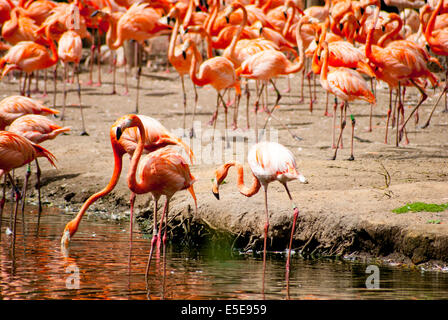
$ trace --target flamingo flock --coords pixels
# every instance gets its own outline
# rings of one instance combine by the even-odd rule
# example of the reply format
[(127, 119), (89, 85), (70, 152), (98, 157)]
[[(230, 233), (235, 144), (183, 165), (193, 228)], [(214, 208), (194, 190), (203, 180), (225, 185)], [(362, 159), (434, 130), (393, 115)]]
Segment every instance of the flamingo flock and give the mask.
[[(287, 123), (274, 115), (283, 96), (275, 84), (279, 77), (287, 76), (289, 92), (289, 77), (301, 73), (300, 103), (305, 103), (303, 91), (306, 75), (309, 91), (309, 112), (313, 113), (317, 79), (327, 96), (327, 106), (322, 116), (332, 116), (332, 136), (333, 161), (342, 145), (342, 136), (349, 114), (351, 125), (351, 147), (349, 160), (355, 160), (354, 140), (356, 123), (353, 109), (364, 107), (351, 102), (362, 99), (371, 105), (369, 131), (372, 131), (372, 111), (377, 102), (373, 80), (384, 83), (389, 87), (390, 99), (386, 117), (384, 143), (389, 143), (388, 135), (391, 128), (396, 129), (395, 146), (409, 142), (406, 125), (414, 115), (417, 122), (420, 107), (428, 97), (428, 89), (441, 87), (441, 81), (428, 66), (431, 62), (443, 69), (439, 56), (448, 56), (448, 4), (443, 0), (428, 1), (394, 0), (385, 1), (387, 5), (396, 7), (399, 14), (382, 11), (379, 0), (325, 0), (318, 6), (305, 7), (304, 1), (298, 0), (223, 0), (142, 1), (120, 0), (77, 0), (61, 3), (48, 0), (0, 0), (1, 51), (0, 68), (2, 81), (10, 81), (12, 76), (19, 76), (19, 95), (12, 95), (0, 101), (0, 176), (4, 175), (3, 196), (0, 205), (2, 215), (8, 178), (14, 190), (16, 203), (14, 218), (21, 198), (23, 207), (30, 168), (25, 178), (24, 189), (21, 193), (10, 174), (13, 169), (36, 162), (39, 182), (40, 172), (37, 157), (44, 157), (55, 167), (56, 156), (39, 144), (71, 130), (56, 122), (64, 120), (70, 63), (77, 78), (82, 135), (88, 135), (81, 97), (83, 86), (91, 85), (95, 59), (98, 63), (98, 86), (102, 86), (100, 57), (102, 41), (112, 54), (113, 82), (112, 95), (116, 94), (116, 50), (134, 43), (137, 82), (134, 112), (118, 118), (110, 128), (110, 137), (113, 153), (113, 174), (107, 186), (89, 197), (73, 220), (67, 223), (61, 239), (62, 248), (68, 247), (79, 227), (82, 217), (93, 203), (113, 190), (121, 174), (124, 154), (128, 154), (131, 160), (127, 180), (130, 191), (131, 239), (135, 195), (150, 193), (154, 200), (153, 235), (146, 273), (150, 267), (153, 250), (166, 242), (166, 225), (170, 200), (175, 193), (186, 190), (190, 191), (197, 210), (197, 201), (193, 186), (196, 181), (187, 160), (169, 146), (177, 145), (184, 149), (193, 164), (194, 154), (187, 144), (168, 130), (156, 119), (141, 113), (139, 98), (143, 53), (150, 50), (149, 40), (158, 37), (169, 36), (167, 61), (179, 75), (183, 102), (183, 130), (187, 129), (188, 92), (184, 80), (189, 76), (194, 90), (193, 123), (198, 101), (197, 87), (211, 86), (216, 92), (216, 106), (209, 124), (216, 128), (219, 112), (223, 107), (226, 134), (228, 129), (228, 109), (234, 109), (232, 129), (238, 129), (238, 112), (241, 96), (246, 98), (246, 128), (255, 127), (256, 144), (250, 149), (247, 159), (254, 180), (250, 188), (244, 185), (243, 165), (234, 161), (223, 164), (214, 173), (212, 191), (219, 201), (219, 188), (231, 167), (236, 167), (238, 172), (238, 190), (246, 197), (254, 196), (263, 186), (265, 201), (265, 216), (263, 260), (265, 266), (269, 223), (267, 191), (269, 183), (277, 181), (283, 185), (293, 206), (293, 220), (286, 269), (289, 275), (291, 249), (299, 210), (286, 184), (292, 181), (308, 182), (297, 166), (293, 153), (278, 143), (258, 141), (258, 113), (266, 113), (264, 129), (272, 117), (285, 128)], [(40, 72), (44, 72), (46, 86), (48, 70), (53, 72), (54, 89), (53, 108), (48, 108), (32, 96), (31, 83), (38, 80)], [(56, 88), (59, 61), (63, 66), (63, 106), (59, 121), (48, 116), (60, 113), (56, 108)], [(443, 86), (422, 129), (427, 128), (440, 100), (445, 97), (444, 112), (448, 112), (448, 71), (447, 67)], [(420, 94), (420, 99), (406, 116), (403, 101), (406, 87), (414, 87)], [(90, 45), (89, 81), (83, 83), (78, 76), (82, 73), (83, 43)], [(157, 206), (161, 195), (166, 199), (159, 225), (157, 216)], [(269, 84), (278, 95), (272, 107), (268, 105)], [(257, 92), (253, 98), (254, 114), (251, 120), (251, 96), (249, 86), (255, 84)], [(128, 95), (127, 64), (125, 60), (124, 95)], [(329, 94), (335, 99), (332, 115), (328, 111)], [(195, 136), (191, 122), (190, 137)], [(393, 92), (397, 98), (393, 104)], [(338, 125), (338, 104), (340, 109)]]

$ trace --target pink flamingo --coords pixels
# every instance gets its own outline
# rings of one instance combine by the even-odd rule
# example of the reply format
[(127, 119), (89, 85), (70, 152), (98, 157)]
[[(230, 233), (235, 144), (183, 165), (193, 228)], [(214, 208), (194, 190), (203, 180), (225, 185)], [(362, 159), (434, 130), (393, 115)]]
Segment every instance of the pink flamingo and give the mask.
[[(163, 220), (165, 219), (165, 227), (163, 237), (163, 244), (165, 249), (168, 209), (170, 200), (175, 193), (182, 190), (188, 189), (194, 200), (197, 211), (197, 202), (193, 187), (193, 183), (197, 180), (191, 174), (188, 164), (182, 156), (174, 150), (167, 148), (161, 149), (149, 154), (142, 160), (137, 173), (137, 169), (144, 147), (144, 142), (146, 138), (145, 128), (139, 117), (135, 115), (130, 115), (121, 119), (120, 123), (116, 125), (116, 136), (119, 141), (122, 134), (122, 132), (129, 128), (137, 127), (140, 134), (137, 146), (133, 156), (127, 178), (129, 187), (135, 194), (142, 194), (151, 193), (155, 202), (154, 213), (154, 228), (152, 241), (146, 271), (146, 280), (148, 274), (154, 248), (156, 243), (161, 236)], [(166, 198), (158, 232), (157, 231), (157, 201), (163, 194)], [(140, 182), (137, 181), (137, 175), (138, 174)]]
[(251, 187), (246, 187), (244, 183), (244, 173), (243, 166), (239, 163), (235, 161), (227, 162), (216, 170), (213, 182), (212, 192), (218, 200), (220, 199), (219, 192), (219, 188), (226, 177), (230, 168), (236, 166), (238, 175), (237, 182), (238, 189), (240, 193), (247, 197), (251, 197), (257, 193), (262, 185), (264, 190), (265, 216), (266, 222), (264, 228), (263, 271), (263, 292), (264, 290), (264, 272), (266, 265), (266, 251), (269, 223), (269, 219), (267, 193), (269, 183), (276, 181), (280, 182), (284, 187), (293, 206), (294, 215), (289, 246), (288, 256), (286, 264), (286, 269), (287, 275), (289, 274), (290, 258), (293, 237), (295, 230), (295, 226), (299, 210), (293, 200), (287, 185), (288, 181), (298, 180), (303, 183), (307, 183), (307, 179), (298, 171), (298, 168), (292, 152), (282, 145), (274, 142), (261, 142), (256, 144), (249, 150), (248, 157), (248, 162), (253, 178)]

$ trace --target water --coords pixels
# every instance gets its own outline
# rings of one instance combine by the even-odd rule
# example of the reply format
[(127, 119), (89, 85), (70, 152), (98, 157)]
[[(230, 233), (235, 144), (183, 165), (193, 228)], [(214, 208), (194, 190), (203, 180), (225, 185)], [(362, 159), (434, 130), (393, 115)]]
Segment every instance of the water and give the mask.
[[(18, 220), (18, 232), (14, 254), (10, 248), (11, 237), (5, 234), (5, 229), (9, 222), (9, 208), (4, 212), (0, 248), (0, 299), (194, 299), (287, 299), (285, 276), (285, 255), (273, 253), (269, 254), (266, 267), (264, 295), (262, 295), (262, 281), (263, 269), (261, 257), (236, 252), (229, 249), (219, 250), (208, 245), (199, 250), (187, 250), (169, 245), (164, 260), (162, 253), (156, 254), (152, 262), (147, 287), (145, 283), (145, 270), (151, 241), (135, 230), (131, 248), (129, 240), (129, 223), (105, 221), (85, 216), (66, 256), (60, 251), (60, 238), (65, 225), (72, 217), (55, 209), (46, 209), (41, 219), (39, 237), (35, 235), (37, 216), (34, 209), (26, 214), (26, 236), (22, 235), (21, 224)], [(366, 264), (338, 260), (326, 259), (306, 260), (293, 255), (289, 288), (289, 299), (446, 299), (448, 295), (448, 273), (430, 271), (424, 272), (413, 270), (380, 266), (380, 289), (366, 289)]]

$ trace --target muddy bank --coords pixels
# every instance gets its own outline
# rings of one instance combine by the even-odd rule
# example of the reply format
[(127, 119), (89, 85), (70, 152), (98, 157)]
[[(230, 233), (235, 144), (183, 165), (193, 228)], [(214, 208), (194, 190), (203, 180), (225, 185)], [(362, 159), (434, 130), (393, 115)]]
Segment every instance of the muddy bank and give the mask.
[[(339, 151), (337, 160), (331, 162), (331, 130), (332, 118), (323, 116), (325, 105), (325, 94), (319, 86), (313, 112), (309, 111), (308, 87), (305, 86), (304, 102), (300, 104), (300, 75), (291, 79), (291, 92), (283, 94), (277, 114), (278, 119), (303, 140), (295, 140), (277, 121), (269, 121), (270, 128), (277, 129), (278, 141), (288, 147), (295, 155), (301, 171), (309, 180), (309, 184), (290, 183), (290, 189), (300, 211), (293, 247), (305, 254), (345, 255), (353, 253), (366, 254), (376, 257), (388, 257), (416, 264), (432, 261), (448, 262), (448, 211), (396, 214), (391, 211), (409, 202), (448, 203), (448, 114), (441, 113), (442, 105), (436, 112), (429, 128), (422, 130), (411, 120), (408, 125), (409, 144), (395, 147), (395, 130), (390, 130), (389, 144), (384, 143), (385, 119), (388, 102), (388, 90), (378, 85), (377, 96), (378, 102), (373, 111), (373, 132), (367, 132), (370, 107), (365, 102), (353, 102), (351, 106), (356, 119), (355, 142), (355, 161), (346, 161), (350, 151), (350, 125), (344, 134), (344, 148)], [(47, 204), (63, 208), (68, 222), (89, 196), (106, 185), (113, 171), (113, 160), (109, 137), (109, 127), (117, 118), (134, 110), (136, 78), (129, 77), (130, 95), (123, 96), (123, 71), (119, 70), (118, 95), (110, 95), (112, 76), (104, 66), (101, 87), (82, 86), (88, 136), (80, 136), (81, 129), (80, 114), (77, 106), (76, 85), (70, 84), (67, 117), (64, 124), (72, 127), (71, 133), (43, 143), (58, 159), (56, 170), (42, 160), (43, 198)], [(265, 219), (263, 193), (247, 199), (236, 190), (236, 173), (232, 170), (221, 189), (221, 200), (216, 200), (211, 192), (211, 179), (219, 161), (209, 163), (208, 139), (199, 142), (203, 148), (195, 150), (197, 162), (191, 166), (192, 174), (199, 180), (195, 185), (198, 201), (198, 213), (194, 213), (192, 200), (188, 192), (180, 192), (174, 198), (170, 207), (171, 225), (175, 227), (171, 238), (181, 238), (186, 230), (204, 237), (216, 231), (237, 248), (254, 249), (261, 248)], [(157, 72), (153, 69), (144, 68), (140, 101), (141, 113), (158, 119), (168, 128), (176, 132), (182, 127), (182, 92), (179, 78), (175, 72)], [(270, 227), (269, 242), (271, 250), (284, 250), (290, 235), (293, 211), (281, 184), (272, 184), (269, 188)], [(129, 214), (129, 191), (125, 180), (130, 161), (125, 158), (122, 176), (115, 190), (92, 206), (87, 214), (127, 219)], [(196, 117), (204, 134), (210, 128), (207, 124), (215, 108), (216, 94), (212, 88), (199, 88), (199, 105)], [(136, 206), (137, 216), (151, 216), (152, 206), (148, 196), (138, 196)], [(17, 81), (13, 79), (0, 85), (1, 97), (17, 93)], [(191, 83), (187, 81), (188, 94), (187, 123), (192, 117), (193, 92)], [(421, 125), (431, 110), (433, 100), (429, 98), (419, 112)], [(52, 105), (53, 84), (48, 82), (48, 96), (33, 95), (48, 105)], [(409, 88), (406, 104), (406, 111), (417, 102), (417, 92)], [(245, 103), (242, 99), (238, 121), (245, 128)], [(61, 84), (59, 82), (56, 109), (62, 106)], [(281, 91), (287, 88), (287, 79), (276, 81)], [(218, 132), (224, 128), (222, 111), (218, 118)], [(260, 112), (258, 118), (259, 124), (264, 124), (265, 114)], [(89, 78), (85, 70), (80, 77), (85, 84)], [(275, 93), (270, 90), (269, 102), (275, 101)], [(253, 127), (254, 114), (251, 106), (250, 120)], [(390, 182), (387, 186), (384, 178), (390, 174)], [(431, 220), (439, 220), (441, 224), (432, 224)], [(334, 100), (330, 96), (330, 112)], [(246, 174), (246, 183), (250, 183), (250, 176)], [(36, 201), (35, 192), (29, 201)]]

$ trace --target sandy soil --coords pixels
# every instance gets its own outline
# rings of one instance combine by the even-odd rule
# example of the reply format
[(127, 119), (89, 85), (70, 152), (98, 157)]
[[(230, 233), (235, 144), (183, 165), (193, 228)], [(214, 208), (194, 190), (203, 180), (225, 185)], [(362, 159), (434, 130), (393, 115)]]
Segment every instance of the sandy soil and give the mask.
[[(377, 85), (377, 103), (373, 112), (373, 131), (368, 133), (369, 105), (363, 102), (353, 102), (351, 106), (356, 120), (355, 143), (355, 161), (346, 161), (350, 153), (350, 122), (344, 133), (344, 148), (339, 151), (337, 160), (332, 161), (331, 134), (332, 118), (324, 116), (325, 94), (317, 80), (317, 100), (310, 114), (308, 87), (305, 85), (305, 102), (299, 103), (300, 75), (295, 75), (291, 80), (291, 92), (283, 94), (279, 109), (275, 112), (278, 119), (303, 140), (297, 141), (273, 119), (268, 127), (278, 130), (278, 140), (296, 154), (300, 170), (309, 179), (309, 184), (290, 183), (290, 189), (300, 211), (293, 247), (305, 253), (318, 252), (333, 255), (337, 254), (364, 253), (384, 257), (391, 256), (408, 260), (416, 264), (428, 261), (448, 261), (448, 212), (395, 214), (390, 211), (409, 202), (448, 203), (448, 113), (440, 113), (443, 107), (441, 103), (429, 127), (423, 130), (416, 126), (412, 118), (408, 125), (409, 145), (395, 146), (395, 129), (390, 130), (389, 144), (384, 144), (385, 122), (389, 96), (387, 88)], [(109, 140), (109, 128), (119, 116), (134, 112), (136, 80), (133, 76), (129, 77), (130, 95), (123, 96), (124, 70), (118, 69), (118, 94), (110, 95), (112, 74), (105, 65), (102, 72), (103, 85), (99, 87), (85, 85), (89, 77), (85, 69), (81, 76), (84, 85), (82, 89), (88, 136), (80, 136), (81, 124), (75, 85), (69, 84), (67, 117), (64, 124), (72, 127), (71, 133), (43, 143), (58, 159), (56, 170), (41, 160), (43, 175), (43, 196), (47, 204), (65, 208), (68, 222), (90, 195), (104, 187), (112, 174), (113, 164), (112, 152)], [(261, 246), (265, 218), (262, 192), (251, 198), (246, 198), (237, 192), (235, 171), (231, 171), (225, 184), (221, 186), (221, 200), (216, 200), (211, 192), (211, 181), (215, 168), (222, 162), (215, 156), (216, 163), (211, 163), (209, 141), (204, 138), (199, 149), (196, 139), (194, 150), (197, 162), (191, 166), (192, 173), (198, 180), (195, 186), (199, 207), (197, 215), (192, 212), (193, 202), (187, 191), (178, 193), (172, 202), (170, 216), (176, 216), (177, 224), (189, 229), (194, 221), (207, 230), (220, 230), (232, 235), (235, 246), (252, 248)], [(182, 92), (179, 77), (172, 69), (168, 74), (163, 67), (153, 63), (151, 68), (143, 68), (140, 96), (140, 113), (156, 118), (177, 134), (182, 126)], [(281, 184), (272, 184), (269, 188), (270, 232), (271, 248), (284, 250), (290, 233), (293, 211)], [(129, 163), (126, 159), (120, 182), (112, 193), (92, 206), (88, 213), (127, 217), (129, 194), (125, 178)], [(204, 135), (212, 128), (207, 123), (215, 109), (216, 93), (211, 87), (198, 88), (199, 104), (196, 120)], [(0, 97), (17, 94), (17, 81), (2, 81), (0, 88)], [(149, 196), (138, 196), (137, 213), (148, 216), (151, 209)], [(428, 89), (429, 97), (420, 110), (420, 125), (426, 120), (433, 102), (433, 91)], [(408, 89), (405, 108), (407, 115), (419, 98), (416, 90)], [(191, 123), (193, 100), (192, 83), (186, 78), (188, 93), (187, 123)], [(49, 80), (47, 97), (37, 94), (31, 95), (52, 106), (53, 83)], [(239, 125), (245, 129), (245, 98), (240, 104)], [(57, 108), (62, 108), (62, 82), (58, 83)], [(221, 108), (216, 132), (222, 132), (224, 119)], [(276, 80), (279, 90), (287, 88), (286, 78)], [(263, 125), (266, 114), (262, 112), (258, 116), (259, 127)], [(275, 102), (275, 93), (269, 89), (269, 103)], [(250, 121), (254, 124), (253, 100), (251, 100)], [(390, 175), (390, 186), (385, 185), (385, 171)], [(430, 219), (441, 220), (440, 224), (429, 224)], [(330, 96), (330, 113), (334, 100)], [(246, 183), (250, 183), (250, 176), (246, 175)], [(230, 109), (229, 122), (234, 112)], [(255, 94), (252, 83), (252, 99)], [(35, 202), (35, 193), (30, 199)], [(95, 70), (94, 81), (98, 78)]]

